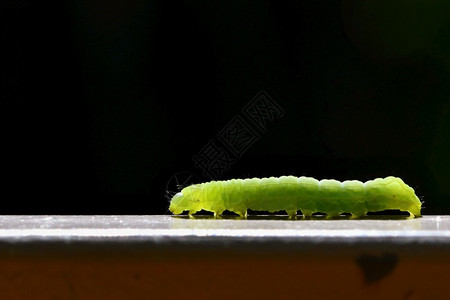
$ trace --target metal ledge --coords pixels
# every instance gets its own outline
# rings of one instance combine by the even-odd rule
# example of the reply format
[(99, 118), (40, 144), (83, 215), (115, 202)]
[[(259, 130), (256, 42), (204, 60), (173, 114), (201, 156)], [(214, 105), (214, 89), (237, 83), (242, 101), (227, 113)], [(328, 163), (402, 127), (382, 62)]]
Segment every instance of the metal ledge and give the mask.
[(450, 255), (450, 216), (426, 216), (412, 219), (405, 216), (369, 216), (363, 219), (351, 219), (346, 216), (333, 219), (322, 217), (315, 217), (308, 219), (289, 220), (286, 216), (252, 216), (247, 219), (240, 219), (236, 217), (224, 217), (216, 220), (209, 216), (194, 217), (162, 215), (158, 216), (130, 216), (126, 215), (114, 216), (0, 216), (0, 254), (8, 256), (12, 254), (45, 255), (84, 252), (105, 252), (106, 248), (109, 253), (163, 251), (185, 252), (189, 250), (227, 250), (246, 252), (262, 251), (293, 252), (306, 252), (318, 254), (352, 254), (364, 251), (386, 251), (417, 255)]
[(325, 217), (291, 220), (284, 216), (252, 216), (246, 220), (233, 217), (219, 219), (203, 216), (194, 218), (165, 216), (0, 216), (0, 299), (145, 299), (150, 296), (156, 299), (179, 299), (189, 297), (199, 299), (228, 299), (232, 298), (259, 299), (277, 298), (354, 299), (448, 299), (448, 283), (450, 279), (450, 216), (429, 216), (413, 219), (402, 216), (372, 216), (356, 220), (345, 217), (330, 219)]

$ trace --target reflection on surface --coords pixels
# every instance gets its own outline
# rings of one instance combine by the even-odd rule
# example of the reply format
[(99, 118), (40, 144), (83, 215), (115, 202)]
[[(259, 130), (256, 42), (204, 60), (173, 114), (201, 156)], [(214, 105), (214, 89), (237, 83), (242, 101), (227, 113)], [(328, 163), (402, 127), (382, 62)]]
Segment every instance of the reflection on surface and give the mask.
[(191, 235), (201, 234), (201, 230), (212, 230), (215, 235), (220, 231), (222, 235), (226, 231), (227, 234), (247, 235), (249, 230), (253, 232), (255, 230), (268, 235), (301, 235), (307, 232), (316, 235), (321, 235), (327, 232), (339, 232), (342, 234), (349, 234), (353, 235), (357, 233), (363, 235), (377, 231), (393, 232), (402, 231), (411, 231), (422, 230), (424, 218), (414, 218), (407, 215), (368, 215), (362, 218), (354, 218), (348, 215), (342, 215), (338, 217), (330, 218), (325, 215), (317, 215), (310, 217), (304, 217), (300, 214), (296, 219), (291, 219), (286, 215), (269, 214), (263, 215), (250, 215), (245, 219), (238, 216), (227, 214), (218, 218), (208, 214), (201, 214), (190, 216), (185, 215), (179, 216), (171, 216), (170, 229), (192, 230)]
[[(356, 218), (350, 215), (341, 215), (337, 217), (328, 217), (324, 214), (315, 214), (310, 217), (306, 217), (302, 215), (297, 215), (297, 217), (293, 219), (286, 215), (273, 215), (268, 214), (264, 215), (248, 215), (247, 220), (269, 220), (292, 221), (305, 221), (310, 220), (319, 221), (323, 220), (323, 221), (356, 220), (404, 220), (415, 219), (409, 215), (367, 215), (363, 217)], [(171, 218), (180, 219), (205, 220), (246, 220), (238, 215), (223, 215), (217, 218), (212, 215), (208, 214), (202, 214), (198, 215), (175, 215)]]

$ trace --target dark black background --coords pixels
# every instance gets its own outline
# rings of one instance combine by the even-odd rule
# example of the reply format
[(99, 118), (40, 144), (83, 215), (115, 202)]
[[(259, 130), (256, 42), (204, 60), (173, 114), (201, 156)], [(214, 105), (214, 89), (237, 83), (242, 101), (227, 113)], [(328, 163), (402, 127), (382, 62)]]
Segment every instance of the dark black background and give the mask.
[(228, 124), (259, 91), (264, 90), (284, 111), (283, 117), (269, 124), (265, 133), (232, 165), (223, 173), (222, 178), (292, 174), (325, 178), (366, 180), (389, 175), (401, 176), (425, 201), (424, 214), (450, 213), (450, 102), (450, 11), (447, 1), (304, 1), (45, 1), (1, 1), (0, 5), (1, 189), (1, 213), (74, 213), (162, 214), (167, 212), (168, 202), (164, 195), (168, 180), (179, 171), (201, 174), (191, 159)]

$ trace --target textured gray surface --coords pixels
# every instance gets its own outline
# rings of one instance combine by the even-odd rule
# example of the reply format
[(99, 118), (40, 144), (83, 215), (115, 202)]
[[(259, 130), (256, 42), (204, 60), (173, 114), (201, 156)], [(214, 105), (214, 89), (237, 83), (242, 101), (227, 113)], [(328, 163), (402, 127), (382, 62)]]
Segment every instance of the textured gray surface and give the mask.
[(402, 251), (413, 253), (450, 253), (450, 216), (425, 216), (420, 218), (410, 219), (404, 216), (371, 216), (364, 219), (354, 220), (344, 216), (336, 219), (327, 219), (323, 217), (291, 220), (284, 216), (253, 216), (246, 220), (233, 217), (226, 217), (222, 219), (214, 219), (208, 216), (194, 218), (169, 216), (133, 216), (122, 215), (118, 216), (0, 216), (0, 253), (18, 249), (22, 251), (42, 247), (55, 251), (59, 248), (67, 250), (88, 249), (133, 249), (137, 250), (168, 249), (172, 251), (180, 251), (188, 249), (246, 249), (287, 251), (292, 250), (316, 251), (329, 252), (331, 246), (337, 251), (369, 250)]

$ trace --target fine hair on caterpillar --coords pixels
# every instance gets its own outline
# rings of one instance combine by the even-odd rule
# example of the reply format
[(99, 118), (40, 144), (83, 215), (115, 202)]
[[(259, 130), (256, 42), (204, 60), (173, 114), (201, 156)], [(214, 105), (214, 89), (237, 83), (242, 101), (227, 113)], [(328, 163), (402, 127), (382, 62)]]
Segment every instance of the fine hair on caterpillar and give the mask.
[(165, 196), (169, 201), (178, 193), (182, 191), (185, 188), (200, 180), (196, 174), (189, 171), (179, 171), (181, 172), (174, 173), (169, 179), (166, 184), (165, 191), (164, 189)]
[(411, 187), (404, 183), (402, 179), (390, 176), (385, 178), (379, 178), (363, 182), (356, 180), (347, 180), (342, 182), (331, 179), (318, 180), (311, 177), (280, 176), (282, 177), (234, 179), (223, 181), (212, 181), (198, 184), (194, 184), (184, 188), (172, 197), (169, 208), (172, 213), (177, 214), (187, 211), (191, 215), (201, 210), (213, 212), (216, 218), (226, 210), (236, 213), (243, 217), (247, 217), (247, 210), (275, 212), (285, 210), (291, 218), (295, 217), (299, 209), (304, 216), (310, 216), (315, 212), (325, 213), (329, 217), (335, 217), (347, 212), (355, 217), (363, 217), (369, 212), (377, 212), (387, 210), (397, 210), (409, 212), (411, 216), (421, 217), (422, 203)]

